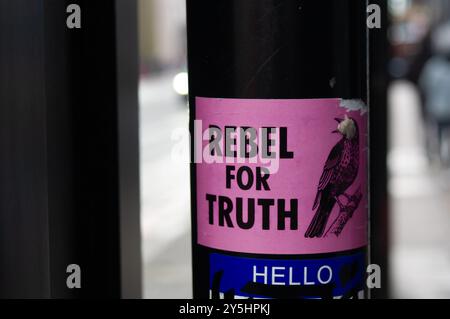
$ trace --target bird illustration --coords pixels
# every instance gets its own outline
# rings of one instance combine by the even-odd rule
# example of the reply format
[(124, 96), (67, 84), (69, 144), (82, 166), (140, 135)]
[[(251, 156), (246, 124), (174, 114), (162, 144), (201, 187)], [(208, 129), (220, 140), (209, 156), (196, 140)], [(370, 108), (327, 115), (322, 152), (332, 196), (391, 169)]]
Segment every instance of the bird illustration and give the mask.
[(313, 210), (318, 209), (305, 234), (305, 238), (320, 238), (324, 236), (325, 229), (332, 211), (337, 202), (341, 208), (345, 206), (340, 202), (339, 197), (344, 196), (349, 202), (351, 197), (344, 192), (354, 183), (357, 176), (359, 168), (359, 130), (356, 121), (346, 115), (344, 119), (334, 119), (339, 123), (337, 129), (331, 133), (338, 133), (342, 135), (341, 139), (333, 148), (325, 164), (322, 175), (319, 182), (318, 191), (313, 206)]

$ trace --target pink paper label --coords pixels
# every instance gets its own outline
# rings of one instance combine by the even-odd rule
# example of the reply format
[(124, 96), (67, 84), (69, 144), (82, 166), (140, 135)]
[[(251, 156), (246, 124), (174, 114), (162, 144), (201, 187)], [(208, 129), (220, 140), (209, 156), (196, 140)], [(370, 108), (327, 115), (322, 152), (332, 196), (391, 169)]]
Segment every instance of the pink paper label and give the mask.
[(196, 149), (200, 146), (196, 161), (197, 193), (197, 240), (200, 245), (220, 250), (254, 254), (295, 255), (328, 253), (345, 251), (367, 246), (368, 197), (367, 192), (367, 122), (368, 118), (363, 102), (335, 99), (291, 100), (263, 100), (196, 98), (196, 130), (202, 136), (196, 136)]

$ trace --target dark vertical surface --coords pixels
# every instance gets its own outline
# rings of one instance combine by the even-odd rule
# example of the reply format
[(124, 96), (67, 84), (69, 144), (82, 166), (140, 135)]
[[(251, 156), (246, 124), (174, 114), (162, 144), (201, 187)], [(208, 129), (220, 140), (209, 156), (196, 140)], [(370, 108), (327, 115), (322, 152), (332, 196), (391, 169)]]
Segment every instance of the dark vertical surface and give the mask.
[[(1, 124), (1, 212), (0, 291), (4, 296), (13, 297), (25, 296), (67, 298), (88, 297), (114, 298), (140, 296), (139, 189), (138, 152), (137, 57), (136, 2), (118, 0), (109, 2), (55, 0), (23, 1), (1, 0), (0, 60), (1, 70), (0, 92)], [(70, 3), (79, 3), (82, 11), (82, 28), (70, 30), (66, 27), (66, 6)], [(81, 267), (81, 289), (69, 290), (66, 285), (66, 266), (78, 263)]]
[(48, 210), (47, 195), (46, 113), (44, 71), (44, 44), (43, 1), (3, 0), (0, 4), (0, 297), (14, 297), (29, 298), (50, 296), (49, 280), (50, 276), (49, 261)]
[(387, 185), (388, 181), (387, 166), (388, 127), (387, 114), (387, 90), (390, 78), (387, 73), (388, 54), (387, 31), (388, 27), (387, 4), (385, 0), (374, 0), (369, 3), (378, 4), (382, 9), (382, 29), (372, 29), (370, 32), (370, 73), (371, 111), (370, 115), (371, 157), (370, 171), (371, 177), (371, 203), (370, 207), (371, 211), (371, 262), (380, 265), (382, 270), (382, 288), (372, 290), (372, 298), (385, 298), (389, 297), (389, 267), (388, 263), (389, 245), (388, 202)]
[(84, 267), (80, 260), (82, 256), (77, 244), (81, 237), (75, 206), (76, 198), (73, 194), (75, 190), (72, 169), (76, 162), (74, 155), (72, 135), (76, 128), (72, 120), (72, 103), (71, 88), (75, 79), (71, 79), (70, 39), (71, 32), (65, 27), (66, 21), (66, 8), (68, 1), (49, 0), (44, 2), (45, 10), (44, 14), (45, 22), (45, 69), (46, 99), (48, 170), (48, 187), (50, 239), (50, 249), (51, 285), (52, 297), (68, 298), (82, 296), (81, 291), (77, 289), (69, 290), (66, 285), (66, 267), (70, 264), (79, 264), (82, 268), (82, 285), (84, 281)]
[(117, 87), (115, 40), (115, 13), (114, 2), (84, 1), (75, 1), (82, 8), (82, 29), (70, 31), (70, 105), (69, 105), (72, 129), (71, 139), (74, 163), (72, 167), (74, 206), (77, 227), (82, 230), (77, 237), (77, 248), (80, 250), (84, 281), (83, 296), (90, 297), (100, 296), (114, 298), (120, 297), (120, 290), (119, 215), (118, 144)]
[(119, 153), (119, 189), (120, 205), (121, 263), (122, 267), (121, 272), (122, 298), (136, 298), (141, 296), (142, 288), (142, 276), (140, 224), (139, 156), (138, 96), (137, 94), (139, 66), (138, 62), (137, 23), (130, 23), (137, 20), (137, 1), (120, 0), (116, 2), (117, 16), (116, 20), (117, 62), (117, 79), (118, 99), (117, 103), (118, 111)]

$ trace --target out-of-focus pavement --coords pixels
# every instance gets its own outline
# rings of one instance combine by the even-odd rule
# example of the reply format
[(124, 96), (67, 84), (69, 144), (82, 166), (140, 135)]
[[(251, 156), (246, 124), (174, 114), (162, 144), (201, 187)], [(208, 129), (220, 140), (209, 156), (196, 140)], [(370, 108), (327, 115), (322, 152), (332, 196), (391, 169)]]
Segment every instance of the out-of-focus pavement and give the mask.
[(391, 261), (393, 297), (400, 298), (426, 299), (431, 298), (450, 298), (450, 172), (433, 168), (429, 165), (425, 148), (425, 136), (419, 97), (413, 85), (406, 82), (395, 82), (389, 93), (390, 101), (390, 153), (388, 161), (391, 177), (389, 188), (391, 199)]
[(191, 298), (191, 260), (190, 237), (189, 174), (189, 164), (172, 160), (172, 155), (173, 146), (182, 143), (187, 151), (189, 146), (189, 139), (175, 140), (173, 134), (188, 129), (188, 108), (185, 100), (175, 94), (172, 88), (173, 74), (169, 73), (141, 80), (140, 93), (141, 182), (141, 228), (143, 240), (142, 246), (144, 263), (144, 298)]
[[(397, 298), (450, 298), (450, 174), (429, 167), (424, 144), (424, 130), (418, 96), (413, 86), (405, 82), (396, 82), (390, 90), (390, 114), (391, 138), (389, 162), (391, 177), (389, 188), (391, 196), (391, 263), (393, 296)], [(144, 297), (149, 298), (191, 298), (191, 261), (190, 240), (189, 175), (188, 164), (174, 162), (171, 158), (172, 147), (175, 142), (171, 139), (174, 130), (181, 128), (188, 129), (188, 110), (183, 100), (174, 94), (171, 87), (173, 74), (166, 74), (141, 81), (140, 99), (141, 103), (141, 176), (142, 198), (142, 224), (144, 267)]]

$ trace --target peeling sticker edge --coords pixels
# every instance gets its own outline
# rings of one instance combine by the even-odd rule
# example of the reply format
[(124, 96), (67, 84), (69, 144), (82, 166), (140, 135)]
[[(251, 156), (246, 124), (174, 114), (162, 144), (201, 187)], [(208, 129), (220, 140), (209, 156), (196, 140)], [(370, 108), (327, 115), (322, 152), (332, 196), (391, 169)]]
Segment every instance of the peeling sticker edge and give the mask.
[(367, 113), (368, 112), (368, 108), (366, 104), (360, 99), (341, 99), (340, 102), (340, 107), (344, 108), (348, 111), (346, 112), (355, 111), (361, 111), (361, 115), (363, 115)]

